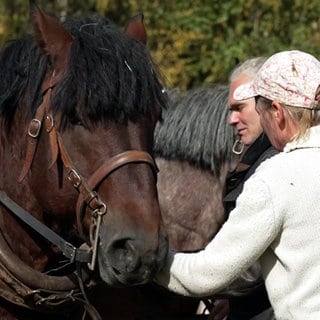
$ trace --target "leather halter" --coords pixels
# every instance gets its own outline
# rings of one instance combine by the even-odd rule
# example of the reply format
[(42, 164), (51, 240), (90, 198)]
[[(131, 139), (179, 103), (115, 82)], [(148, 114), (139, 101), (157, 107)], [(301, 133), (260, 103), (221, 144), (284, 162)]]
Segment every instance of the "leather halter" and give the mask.
[(24, 179), (32, 164), (36, 150), (39, 135), (40, 135), (43, 122), (49, 137), (52, 154), (52, 159), (50, 167), (56, 162), (59, 154), (67, 171), (67, 177), (71, 184), (79, 193), (76, 208), (77, 226), (79, 234), (83, 234), (82, 218), (86, 209), (89, 208), (92, 212), (91, 216), (90, 237), (92, 256), (91, 262), (88, 265), (90, 270), (94, 270), (97, 252), (99, 229), (103, 215), (107, 213), (107, 206), (101, 199), (96, 191), (100, 183), (114, 171), (125, 165), (132, 163), (144, 163), (149, 165), (156, 177), (158, 169), (153, 159), (149, 153), (143, 151), (129, 150), (112, 157), (94, 172), (89, 179), (85, 179), (76, 169), (65, 148), (60, 133), (56, 128), (51, 114), (49, 108), (53, 86), (49, 86), (45, 92), (42, 104), (38, 108), (34, 118), (30, 121), (28, 132), (28, 141), (25, 161), (18, 180), (20, 182)]

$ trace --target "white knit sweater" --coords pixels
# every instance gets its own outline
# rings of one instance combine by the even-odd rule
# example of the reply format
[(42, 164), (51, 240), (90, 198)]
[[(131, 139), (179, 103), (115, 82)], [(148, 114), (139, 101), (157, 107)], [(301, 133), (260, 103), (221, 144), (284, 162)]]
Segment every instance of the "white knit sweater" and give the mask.
[(320, 126), (311, 128), (310, 133), (305, 139), (287, 144), (284, 151), (262, 163), (251, 178), (246, 182), (242, 193), (238, 198), (235, 209), (231, 213), (228, 220), (213, 240), (209, 243), (205, 249), (197, 253), (175, 253), (171, 251), (168, 257), (166, 266), (157, 276), (156, 282), (169, 289), (183, 295), (203, 297), (215, 294), (232, 282), (254, 262), (260, 259), (268, 293), (271, 302), (277, 319), (313, 320), (320, 319)]

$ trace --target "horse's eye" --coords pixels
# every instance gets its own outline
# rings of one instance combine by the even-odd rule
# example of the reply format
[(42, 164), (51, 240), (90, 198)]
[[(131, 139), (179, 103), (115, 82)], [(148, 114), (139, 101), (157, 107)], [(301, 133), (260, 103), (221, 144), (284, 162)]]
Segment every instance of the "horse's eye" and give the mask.
[(83, 126), (83, 123), (80, 118), (75, 115), (69, 118), (69, 120), (70, 124), (74, 126)]

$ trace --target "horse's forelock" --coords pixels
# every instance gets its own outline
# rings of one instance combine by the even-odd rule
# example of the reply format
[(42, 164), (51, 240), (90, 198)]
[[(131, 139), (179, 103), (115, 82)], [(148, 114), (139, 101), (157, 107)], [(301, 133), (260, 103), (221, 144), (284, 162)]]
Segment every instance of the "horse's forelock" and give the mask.
[(32, 37), (25, 37), (25, 38), (10, 42), (1, 50), (0, 61), (0, 74), (2, 81), (0, 88), (0, 115), (11, 121), (19, 102), (24, 97), (24, 101), (27, 117), (27, 113), (33, 113), (39, 102), (39, 92), (46, 70), (46, 57), (42, 56), (40, 51), (35, 44)]
[[(60, 113), (66, 122), (76, 114), (85, 120), (90, 120), (91, 122), (108, 120), (122, 122), (137, 120), (143, 114), (152, 114), (156, 106), (166, 106), (166, 99), (162, 92), (162, 88), (157, 71), (144, 45), (126, 35), (103, 19), (94, 17), (79, 22), (73, 21), (67, 23), (66, 27), (74, 37), (68, 67), (61, 80), (56, 87), (52, 102), (52, 108)], [(0, 115), (12, 118), (19, 103), (24, 96), (25, 106), (32, 115), (42, 100), (41, 87), (48, 68), (48, 58), (41, 49), (37, 47), (34, 39), (30, 36), (13, 42), (1, 51), (0, 62), (0, 73), (2, 81), (0, 89)]]
[(166, 104), (165, 98), (161, 91), (162, 87), (158, 79), (158, 74), (144, 45), (125, 35), (121, 31), (100, 19), (92, 19), (76, 25), (76, 29), (73, 25), (70, 30), (74, 37), (74, 41), (71, 48), (71, 53), (68, 70), (66, 70), (63, 80), (57, 85), (57, 93), (53, 101), (53, 108), (58, 109), (65, 115), (77, 113), (81, 118), (96, 121), (110, 120), (124, 122), (129, 120), (136, 121), (141, 114), (151, 114), (157, 104), (162, 106)]

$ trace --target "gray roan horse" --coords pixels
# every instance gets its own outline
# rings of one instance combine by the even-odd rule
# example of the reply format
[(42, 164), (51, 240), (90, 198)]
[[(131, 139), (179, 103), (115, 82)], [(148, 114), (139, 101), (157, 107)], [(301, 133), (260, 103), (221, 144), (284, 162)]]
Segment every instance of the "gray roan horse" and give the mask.
[(163, 121), (158, 123), (155, 132), (155, 143), (154, 150), (156, 157), (156, 161), (160, 171), (158, 182), (159, 198), (165, 224), (169, 237), (170, 247), (180, 250), (196, 250), (204, 247), (214, 236), (224, 221), (222, 202), (222, 197), (224, 185), (227, 175), (233, 166), (234, 157), (231, 152), (235, 138), (233, 128), (227, 122), (229, 112), (228, 103), (228, 87), (223, 85), (213, 85), (191, 90), (180, 94), (172, 95), (170, 108), (163, 113)]
[[(229, 172), (234, 169), (238, 159), (231, 153), (235, 138), (234, 129), (227, 123), (229, 112), (228, 103), (228, 86), (218, 84), (194, 89), (181, 93), (170, 93), (171, 100), (170, 107), (163, 112), (163, 121), (157, 124), (155, 132), (155, 143), (154, 150), (159, 171), (158, 185), (159, 199), (165, 226), (169, 236), (170, 247), (180, 251), (193, 251), (204, 247), (216, 234), (224, 221), (224, 215), (222, 199), (225, 181)], [(176, 309), (177, 316), (187, 316), (196, 309), (198, 301), (172, 296), (171, 299), (176, 299), (176, 303), (180, 302), (180, 311)]]
[[(158, 182), (158, 189), (160, 205), (166, 229), (168, 233), (170, 247), (180, 251), (193, 251), (201, 249), (214, 237), (225, 220), (222, 200), (225, 184), (228, 174), (242, 168), (238, 166), (241, 155), (232, 151), (237, 147), (235, 131), (228, 123), (229, 108), (228, 103), (228, 87), (223, 85), (212, 85), (206, 87), (198, 88), (179, 94), (170, 93), (171, 100), (170, 107), (163, 112), (163, 121), (157, 124), (155, 132), (155, 143), (154, 150), (156, 157), (156, 161), (160, 171)], [(260, 285), (260, 270), (259, 265), (255, 264), (220, 294), (220, 297), (245, 295)], [(171, 319), (195, 319), (194, 313), (198, 305), (198, 299), (189, 299), (162, 292), (163, 300), (168, 302), (167, 306), (171, 313)], [(172, 308), (172, 304), (179, 306), (180, 310)]]
[(152, 157), (154, 128), (166, 101), (156, 70), (145, 47), (146, 34), (141, 15), (133, 18), (122, 32), (103, 19), (95, 17), (62, 25), (42, 11), (31, 1), (31, 19), (35, 34), (12, 42), (1, 50), (0, 61), (0, 169), (0, 319), (85, 319), (84, 309), (95, 319), (101, 319), (92, 304), (98, 304), (97, 291), (101, 300), (100, 311), (110, 296), (117, 297), (110, 287), (124, 287), (144, 284), (150, 281), (162, 265), (166, 255), (168, 242), (161, 218), (156, 185), (156, 166)]

